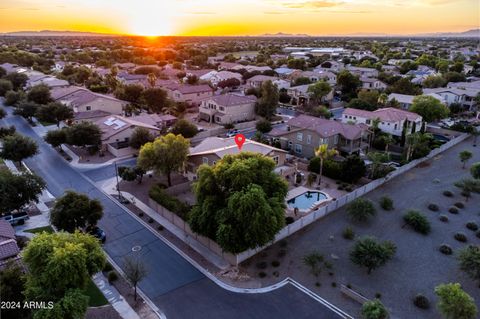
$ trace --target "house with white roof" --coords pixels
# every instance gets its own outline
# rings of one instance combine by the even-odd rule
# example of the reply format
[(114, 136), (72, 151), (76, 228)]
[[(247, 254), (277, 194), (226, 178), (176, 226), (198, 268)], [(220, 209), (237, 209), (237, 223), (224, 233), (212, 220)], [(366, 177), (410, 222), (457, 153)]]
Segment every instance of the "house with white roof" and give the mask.
[[(408, 95), (395, 93), (391, 93), (388, 97), (388, 101), (393, 101), (393, 100), (397, 101), (402, 109), (407, 110), (412, 106), (413, 102), (413, 99), (417, 96), (413, 95)], [(441, 103), (446, 105), (446, 100), (441, 96), (437, 94), (433, 93), (428, 93), (430, 94), (423, 94), (426, 95), (431, 96), (435, 98), (441, 102)]]
[(359, 110), (361, 109), (346, 108), (341, 117), (342, 123), (366, 124), (371, 128), (375, 119), (379, 120), (378, 128), (383, 132), (400, 137), (405, 127), (406, 135), (420, 131), (422, 126), (422, 117), (415, 113), (393, 108), (384, 108), (373, 111)]
[(237, 79), (241, 84), (243, 79), (241, 74), (236, 72), (224, 71), (210, 71), (210, 72), (203, 75), (199, 77), (200, 80), (209, 81), (212, 85), (216, 86), (221, 82), (225, 80), (233, 79)]
[(360, 80), (362, 83), (362, 89), (367, 90), (375, 90), (382, 91), (386, 89), (387, 88), (387, 84), (375, 78), (371, 77), (361, 77)]
[(196, 173), (199, 166), (203, 164), (209, 165), (213, 165), (226, 155), (235, 155), (241, 152), (248, 152), (259, 153), (270, 158), (275, 162), (277, 169), (276, 171), (282, 174), (281, 169), (284, 166), (287, 153), (286, 151), (264, 144), (252, 140), (246, 139), (240, 152), (235, 142), (234, 138), (230, 138), (208, 137), (195, 147), (191, 147), (186, 165), (185, 174), (189, 180), (195, 180), (197, 177)]
[(471, 110), (475, 103), (475, 98), (479, 91), (470, 89), (450, 88), (426, 88), (422, 90), (426, 94), (434, 93), (444, 98), (448, 106), (454, 103), (458, 103), (462, 105), (462, 106)]

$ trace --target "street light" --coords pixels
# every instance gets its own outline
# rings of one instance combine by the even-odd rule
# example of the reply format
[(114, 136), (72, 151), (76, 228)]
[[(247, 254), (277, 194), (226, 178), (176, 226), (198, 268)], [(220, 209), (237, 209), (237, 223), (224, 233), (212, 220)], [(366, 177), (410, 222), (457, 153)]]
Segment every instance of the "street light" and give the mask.
[(119, 181), (118, 170), (116, 162), (114, 162), (115, 171), (116, 181), (116, 186), (118, 193), (119, 200), (121, 203), (122, 199), (122, 198), (120, 190)]

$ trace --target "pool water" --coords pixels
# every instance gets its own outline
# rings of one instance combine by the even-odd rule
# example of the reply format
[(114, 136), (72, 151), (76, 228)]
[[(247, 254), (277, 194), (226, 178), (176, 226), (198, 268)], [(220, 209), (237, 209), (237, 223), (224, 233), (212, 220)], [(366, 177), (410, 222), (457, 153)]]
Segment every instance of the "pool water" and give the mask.
[(319, 201), (327, 199), (327, 197), (324, 193), (315, 191), (308, 191), (291, 199), (287, 201), (287, 204), (290, 209), (294, 209), (295, 207), (301, 210), (306, 210), (310, 208), (314, 204)]

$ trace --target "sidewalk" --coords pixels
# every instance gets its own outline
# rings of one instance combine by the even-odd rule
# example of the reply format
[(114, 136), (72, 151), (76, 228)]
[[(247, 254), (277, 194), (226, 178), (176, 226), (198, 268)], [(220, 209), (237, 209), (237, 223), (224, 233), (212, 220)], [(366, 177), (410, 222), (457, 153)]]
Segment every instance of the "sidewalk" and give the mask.
[(74, 153), (74, 152), (64, 145), (62, 143), (61, 148), (61, 149), (72, 158), (72, 162), (71, 160), (68, 164), (75, 168), (85, 170), (89, 170), (104, 167), (116, 162), (119, 161), (125, 160), (134, 157), (131, 155), (114, 158), (105, 162), (101, 163), (91, 164), (93, 163), (79, 163), (80, 159), (78, 155)]
[(108, 281), (101, 272), (93, 275), (93, 281), (116, 311), (118, 312), (123, 319), (141, 319), (138, 315), (131, 307), (126, 301), (119, 293), (117, 289), (108, 283)]

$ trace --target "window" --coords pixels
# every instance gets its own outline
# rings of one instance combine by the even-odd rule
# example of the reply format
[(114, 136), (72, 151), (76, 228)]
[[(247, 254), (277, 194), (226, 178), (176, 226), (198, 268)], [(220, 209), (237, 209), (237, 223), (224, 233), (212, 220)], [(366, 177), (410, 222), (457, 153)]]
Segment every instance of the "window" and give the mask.
[(306, 139), (307, 144), (311, 144), (312, 136), (311, 135), (307, 135), (307, 141)]
[(296, 137), (298, 141), (302, 141), (303, 139), (303, 133), (299, 133), (301, 132), (297, 133), (297, 137)]
[(320, 145), (324, 144), (328, 144), (328, 138), (321, 138), (320, 137), (319, 142)]
[(337, 145), (338, 143), (339, 135), (334, 135), (334, 145)]
[(224, 111), (226, 109), (224, 107), (220, 106), (219, 109), (220, 111)]
[(367, 125), (371, 124), (371, 120), (369, 119), (367, 119), (366, 122)]
[(208, 164), (209, 162), (208, 158), (207, 157), (203, 157), (202, 160), (203, 164)]
[(91, 106), (86, 106), (86, 110), (89, 111), (91, 110)]
[(295, 153), (300, 154), (302, 154), (302, 145), (300, 144), (295, 144)]
[(273, 156), (272, 159), (275, 163), (277, 166), (279, 162), (279, 156)]
[(288, 143), (288, 149), (292, 149), (293, 143), (294, 142), (290, 141)]
[(397, 130), (398, 124), (395, 124), (394, 129)]

